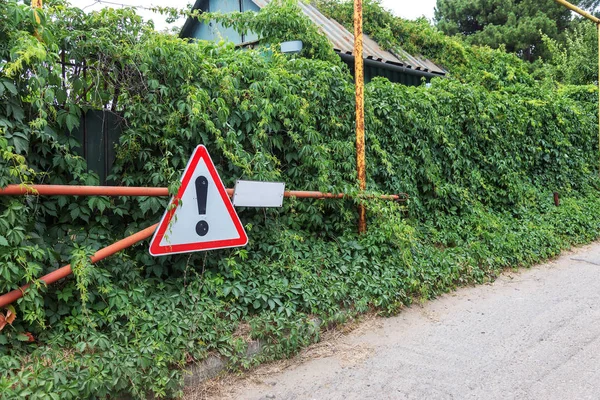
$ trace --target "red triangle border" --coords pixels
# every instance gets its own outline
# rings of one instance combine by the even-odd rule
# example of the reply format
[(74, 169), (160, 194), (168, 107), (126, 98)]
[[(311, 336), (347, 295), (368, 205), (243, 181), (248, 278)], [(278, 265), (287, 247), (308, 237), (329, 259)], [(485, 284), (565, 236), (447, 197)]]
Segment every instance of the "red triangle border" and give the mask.
[[(175, 207), (168, 207), (151, 241), (149, 251), (151, 255), (156, 256), (191, 252), (243, 246), (247, 244), (248, 240), (246, 233), (236, 212), (228, 195), (220, 177), (205, 146), (199, 144), (194, 151), (184, 171), (180, 187), (177, 193), (168, 204)], [(162, 246), (160, 244), (166, 233), (170, 223), (175, 213), (177, 205), (181, 199), (191, 179), (198, 164), (201, 159), (204, 159), (213, 181), (218, 190), (220, 196), (224, 203), (237, 231), (239, 238), (203, 242), (196, 242), (185, 244), (181, 244)]]

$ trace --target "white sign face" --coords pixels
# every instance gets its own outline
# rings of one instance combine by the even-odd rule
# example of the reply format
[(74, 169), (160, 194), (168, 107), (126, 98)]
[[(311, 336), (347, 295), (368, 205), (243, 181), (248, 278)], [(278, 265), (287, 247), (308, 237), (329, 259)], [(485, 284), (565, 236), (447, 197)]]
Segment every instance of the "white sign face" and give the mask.
[(204, 146), (197, 146), (183, 174), (179, 191), (172, 199), (158, 227), (150, 244), (150, 254), (155, 256), (241, 246), (246, 245), (248, 240), (243, 227), (235, 211), (224, 186)]
[(233, 197), (233, 202), (234, 206), (251, 207), (281, 207), (283, 202), (285, 187), (285, 183), (275, 182), (245, 181), (237, 180)]

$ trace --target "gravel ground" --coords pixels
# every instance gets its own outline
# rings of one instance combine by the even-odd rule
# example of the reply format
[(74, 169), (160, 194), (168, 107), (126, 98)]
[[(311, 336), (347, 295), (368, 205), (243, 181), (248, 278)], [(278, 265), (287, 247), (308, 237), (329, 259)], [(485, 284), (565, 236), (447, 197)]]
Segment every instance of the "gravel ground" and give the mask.
[(241, 379), (221, 382), (227, 386), (218, 391), (219, 397), (235, 399), (600, 399), (600, 242), (567, 253), (553, 261), (527, 270), (505, 273), (492, 284), (462, 289), (420, 306), (414, 306), (401, 312), (397, 317), (372, 319), (355, 331), (319, 344), (312, 357), (310, 349), (300, 357), (279, 367), (265, 366)]

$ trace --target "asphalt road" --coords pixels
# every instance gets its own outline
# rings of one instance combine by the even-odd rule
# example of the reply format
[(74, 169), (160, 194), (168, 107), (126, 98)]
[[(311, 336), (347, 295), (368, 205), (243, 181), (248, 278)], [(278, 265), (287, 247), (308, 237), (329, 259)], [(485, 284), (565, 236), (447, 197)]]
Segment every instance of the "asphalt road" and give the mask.
[(600, 399), (600, 242), (565, 254), (557, 260), (526, 270), (506, 273), (492, 284), (462, 289), (420, 306), (414, 306), (392, 318), (370, 321), (352, 333), (320, 345), (314, 354), (285, 367), (284, 371), (258, 374), (236, 383), (228, 390), (230, 398), (243, 399)]

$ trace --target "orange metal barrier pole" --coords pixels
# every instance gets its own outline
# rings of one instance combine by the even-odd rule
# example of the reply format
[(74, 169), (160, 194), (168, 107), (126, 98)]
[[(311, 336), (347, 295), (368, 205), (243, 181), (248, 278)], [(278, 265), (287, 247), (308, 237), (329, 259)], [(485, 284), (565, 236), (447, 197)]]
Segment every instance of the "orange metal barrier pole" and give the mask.
[[(0, 195), (22, 195), (27, 194), (50, 195), (73, 195), (92, 196), (96, 195), (107, 196), (165, 196), (169, 194), (167, 188), (125, 187), (72, 186), (64, 185), (34, 185), (27, 187), (19, 185), (10, 185), (0, 191)], [(159, 224), (155, 224), (96, 252), (90, 259), (91, 263), (95, 263), (137, 243), (151, 236)], [(335, 199), (350, 198), (350, 196), (343, 194), (324, 193), (315, 191), (288, 191), (283, 194), (287, 197), (322, 199), (330, 198)], [(66, 277), (72, 273), (71, 265), (69, 264), (38, 278), (48, 285)], [(15, 290), (0, 296), (0, 309), (22, 297), (30, 285), (26, 284)], [(408, 194), (400, 195), (383, 195), (375, 197), (385, 200), (404, 201), (408, 200)], [(233, 195), (233, 189), (226, 189), (229, 196)]]
[[(147, 228), (98, 251), (90, 258), (91, 263), (95, 263), (126, 248), (131, 246), (151, 236), (157, 228), (158, 223)], [(49, 273), (38, 279), (43, 281), (48, 285), (68, 276), (72, 273), (71, 265), (69, 264)], [(25, 292), (30, 285), (28, 284), (15, 290), (0, 296), (0, 309), (12, 303), (23, 296)]]
[(9, 185), (5, 188), (0, 188), (0, 195), (23, 195), (27, 194), (40, 195), (47, 195), (51, 196), (56, 195), (93, 196), (168, 196), (168, 188), (154, 187), (132, 187), (110, 186), (86, 186), (64, 185)]
[[(20, 185), (9, 185), (5, 188), (0, 188), (0, 195), (24, 195), (28, 194), (39, 195), (47, 195), (51, 196), (58, 195), (87, 196), (169, 196), (168, 188), (152, 187), (131, 187), (109, 186), (82, 186), (60, 185), (32, 185), (28, 186)], [(344, 194), (323, 193), (316, 191), (285, 191), (284, 197), (308, 198), (321, 199), (329, 198), (336, 199), (348, 198), (352, 197)], [(400, 195), (382, 195), (377, 197), (386, 200), (392, 200), (399, 201), (406, 200), (409, 195), (404, 194)], [(233, 196), (234, 189), (226, 189), (229, 196)]]
[[(324, 199), (328, 198), (335, 199), (352, 198), (352, 196), (344, 194), (325, 193), (314, 191), (287, 191), (284, 193), (284, 197), (309, 198), (320, 199)], [(364, 198), (376, 198), (384, 200), (399, 201), (406, 201), (410, 197), (406, 194), (402, 194), (400, 195), (385, 195), (373, 196), (365, 195)]]

